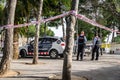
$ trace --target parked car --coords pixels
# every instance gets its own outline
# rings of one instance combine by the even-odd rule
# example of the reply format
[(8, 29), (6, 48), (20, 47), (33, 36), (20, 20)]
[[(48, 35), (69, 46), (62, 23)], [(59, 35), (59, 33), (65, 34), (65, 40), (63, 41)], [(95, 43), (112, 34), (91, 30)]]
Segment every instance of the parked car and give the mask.
[[(50, 58), (58, 58), (58, 56), (63, 57), (63, 52), (65, 48), (65, 43), (63, 39), (59, 37), (53, 37), (47, 36), (45, 37), (39, 38), (38, 50), (39, 54), (37, 55), (42, 56), (50, 56)], [(28, 44), (19, 48), (19, 53), (21, 57), (24, 57), (33, 56), (34, 48), (33, 44), (34, 46), (34, 40), (32, 41)]]

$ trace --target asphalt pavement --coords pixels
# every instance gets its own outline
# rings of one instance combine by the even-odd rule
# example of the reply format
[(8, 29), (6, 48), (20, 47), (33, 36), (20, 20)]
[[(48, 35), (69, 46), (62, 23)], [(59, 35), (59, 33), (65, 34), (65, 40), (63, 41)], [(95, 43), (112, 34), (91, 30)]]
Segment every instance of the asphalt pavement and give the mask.
[[(84, 60), (82, 61), (76, 61), (76, 55), (73, 55), (72, 70), (72, 75), (80, 77), (81, 76), (87, 77), (88, 79), (89, 80), (120, 80), (120, 55), (118, 54), (104, 54), (101, 56), (100, 57), (98, 61), (91, 61), (90, 58), (91, 60), (91, 55), (87, 56), (84, 56)], [(47, 80), (48, 77), (51, 77), (57, 75), (61, 75), (62, 73), (63, 63), (63, 59), (51, 59), (47, 57), (40, 57), (38, 61), (39, 63), (37, 65), (33, 65), (31, 64), (32, 62), (32, 58), (25, 58), (16, 60), (12, 60), (11, 65), (11, 70), (13, 70), (19, 72), (21, 73), (17, 76), (5, 78), (0, 78), (0, 80)]]

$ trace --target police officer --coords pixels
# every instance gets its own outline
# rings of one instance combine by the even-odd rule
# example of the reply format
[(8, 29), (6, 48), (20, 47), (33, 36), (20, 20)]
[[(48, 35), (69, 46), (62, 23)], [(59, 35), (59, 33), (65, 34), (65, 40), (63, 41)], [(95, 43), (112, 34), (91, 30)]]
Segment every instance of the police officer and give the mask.
[(93, 39), (93, 45), (92, 52), (92, 56), (91, 60), (94, 60), (95, 54), (96, 52), (96, 56), (95, 60), (98, 60), (99, 58), (99, 51), (101, 43), (101, 40), (99, 36), (98, 35), (97, 33), (96, 35)]
[(87, 41), (85, 34), (84, 36), (84, 31), (81, 31), (81, 33), (79, 37), (78, 38), (78, 47), (77, 60), (79, 60), (79, 55), (80, 57), (81, 62), (83, 59), (84, 50), (86, 41)]

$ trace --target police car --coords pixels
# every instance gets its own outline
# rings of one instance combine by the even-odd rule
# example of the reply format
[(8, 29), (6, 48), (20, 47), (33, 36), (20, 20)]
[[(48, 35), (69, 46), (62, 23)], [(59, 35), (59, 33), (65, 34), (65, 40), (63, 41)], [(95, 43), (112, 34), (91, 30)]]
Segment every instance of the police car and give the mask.
[[(48, 36), (40, 38), (39, 37), (38, 50), (39, 53), (37, 54), (40, 56), (50, 56), (50, 58), (58, 58), (58, 56), (63, 57), (63, 52), (65, 48), (65, 43), (63, 39), (59, 37), (53, 37)], [(34, 48), (33, 44), (34, 46), (34, 40), (32, 41), (28, 44), (19, 48), (19, 53), (21, 57), (24, 57), (33, 56)]]

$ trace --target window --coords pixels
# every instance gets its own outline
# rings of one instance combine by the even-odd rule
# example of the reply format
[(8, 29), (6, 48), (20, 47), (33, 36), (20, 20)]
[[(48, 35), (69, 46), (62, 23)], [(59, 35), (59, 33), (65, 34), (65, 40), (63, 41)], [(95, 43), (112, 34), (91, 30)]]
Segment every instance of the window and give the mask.
[(42, 42), (40, 43), (52, 43), (52, 40), (49, 38), (43, 38)]
[(51, 38), (52, 42), (54, 42), (58, 40), (54, 38)]

